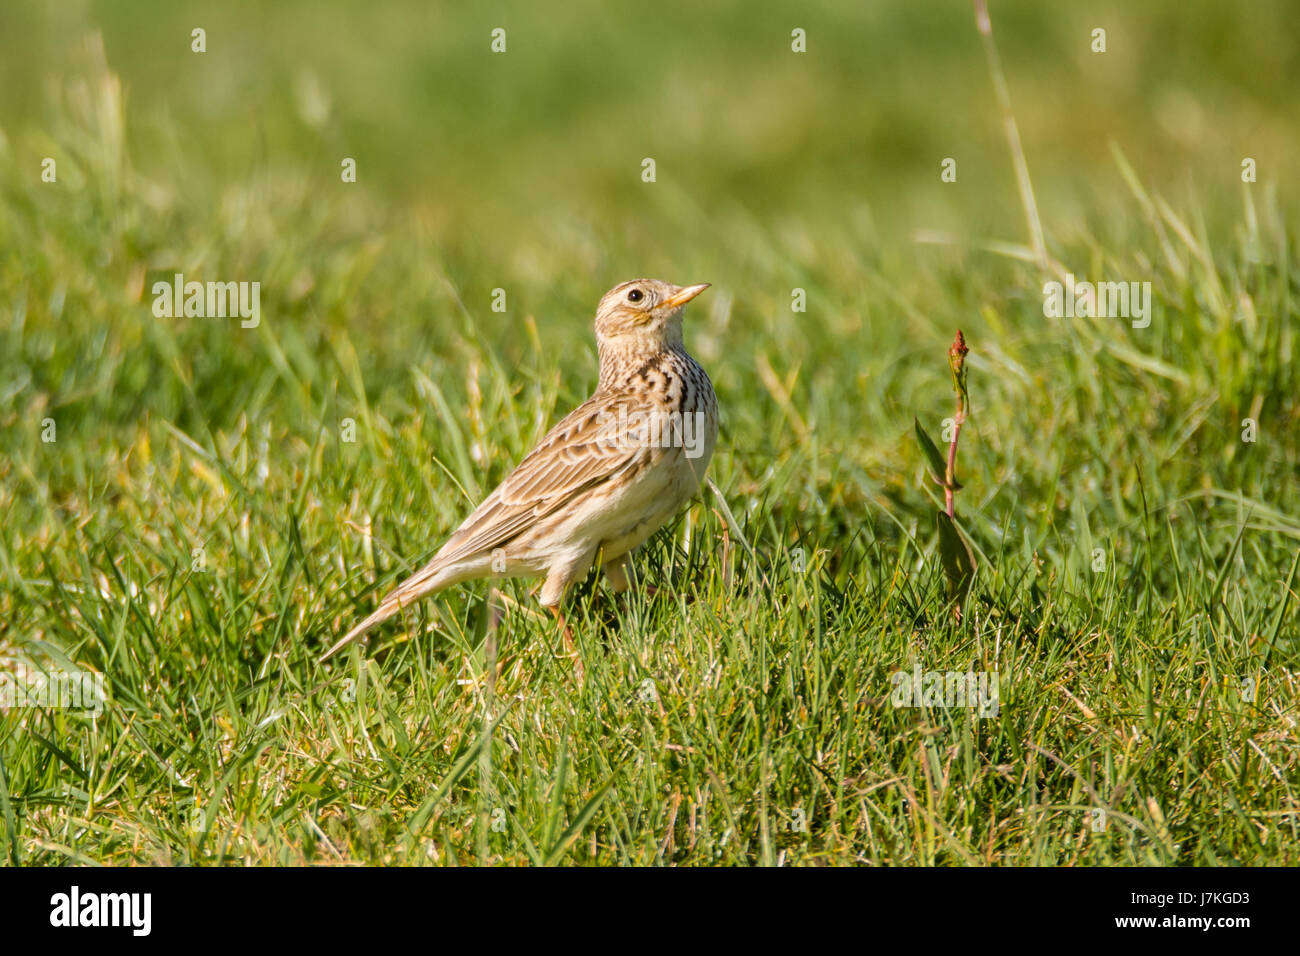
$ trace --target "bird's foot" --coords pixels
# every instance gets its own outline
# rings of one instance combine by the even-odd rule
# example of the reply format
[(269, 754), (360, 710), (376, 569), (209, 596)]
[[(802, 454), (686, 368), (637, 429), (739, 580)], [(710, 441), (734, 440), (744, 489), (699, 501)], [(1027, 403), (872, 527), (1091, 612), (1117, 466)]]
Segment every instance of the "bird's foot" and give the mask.
[(574, 642), (573, 635), (563, 613), (558, 606), (548, 607), (560, 626), (566, 655), (572, 660), (575, 676), (580, 690), (585, 682), (585, 670), (583, 662)]
[[(656, 597), (661, 594), (671, 597), (679, 593), (669, 587), (665, 586), (645, 585), (641, 590), (649, 597)], [(686, 603), (691, 604), (696, 600), (696, 595), (692, 592), (686, 592), (681, 594)]]

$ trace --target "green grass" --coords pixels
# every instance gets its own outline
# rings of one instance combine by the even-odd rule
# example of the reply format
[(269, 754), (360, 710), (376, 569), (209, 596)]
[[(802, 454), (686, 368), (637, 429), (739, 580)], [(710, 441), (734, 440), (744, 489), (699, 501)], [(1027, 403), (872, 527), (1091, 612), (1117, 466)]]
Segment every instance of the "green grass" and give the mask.
[[(489, 25), (458, 14), (410, 40), (423, 14), (396, 4), (372, 28), (394, 45), (377, 75), (336, 73), (355, 31), (326, 23), (278, 60), (275, 18), (226, 56), (217, 27), (201, 66), (158, 44), (195, 18), (159, 9), (134, 40), (129, 12), (32, 31), (74, 60), (36, 117), (8, 102), (0, 137), (0, 669), (83, 669), (104, 675), (111, 698), (98, 718), (46, 707), (0, 709), (0, 857), (21, 864), (1226, 864), (1300, 864), (1300, 573), (1300, 341), (1293, 183), (1295, 132), (1247, 68), (1286, 54), (1247, 45), (1204, 86), (1205, 125), (1255, 122), (1261, 182), (1239, 182), (1240, 128), (1188, 159), (1175, 134), (1082, 106), (1088, 161), (1060, 167), (1058, 98), (1088, 98), (1079, 76), (1034, 83), (1024, 62), (1063, 62), (1034, 47), (1035, 5), (992, 11), (1052, 255), (1082, 276), (1152, 282), (1154, 319), (1145, 331), (1120, 320), (1043, 318), (1042, 275), (1023, 255), (1024, 221), (972, 15), (960, 4), (930, 50), (904, 6), (876, 15), (903, 52), (891, 54), (876, 21), (827, 6), (809, 13), (811, 79), (789, 62), (787, 17), (736, 10), (698, 16), (677, 68), (704, 107), (621, 66), (603, 87), (585, 58), (549, 69), (574, 24), (511, 7), (520, 66), (488, 67), (455, 30), (485, 39)], [(576, 589), (569, 613), (587, 672), (582, 686), (520, 582), (502, 584), (509, 610), (492, 631), (486, 582), (444, 592), (324, 667), (315, 659), (384, 589), (421, 562), (596, 379), (590, 315), (606, 287), (640, 274), (716, 285), (687, 310), (687, 343), (715, 379), (724, 421), (710, 489), (638, 555), (638, 578), (667, 588), (618, 602), (597, 575)], [(968, 339), (972, 414), (960, 440), (958, 518), (981, 560), (964, 618), (953, 618), (935, 548), (936, 490), (911, 432), (914, 415), (936, 436), (953, 403), (945, 352), (957, 326)], [(262, 282), (262, 321), (154, 318), (150, 285), (173, 274)], [(999, 713), (891, 704), (891, 674), (912, 670), (998, 672)], [(335, 89), (335, 118), (311, 130), (283, 88), (236, 134), (271, 79), (317, 69)], [(621, 120), (624, 99), (651, 129), (686, 115), (652, 186), (637, 179), (647, 146)], [(872, 126), (862, 149), (833, 138), (851, 104), (870, 98), (899, 140)], [(1135, 42), (1168, 25), (1173, 5), (1111, 30)], [(1216, 7), (1191, 5), (1183, 44), (1216, 35)], [(355, 187), (338, 183), (338, 158), (371, 149)], [(619, 6), (591, 42), (611, 44), (636, 17)], [(703, 132), (714, 121), (747, 138), (721, 153)], [(109, 55), (66, 53), (102, 26)], [(852, 73), (856, 35), (885, 57)], [(939, 158), (959, 154), (959, 184), (939, 185)], [(1052, 21), (1048, 35), (1063, 44), (1088, 24)], [(959, 238), (939, 245), (912, 241), (930, 225)], [(432, 97), (459, 75), (467, 103)], [(38, 181), (45, 155), (58, 157), (59, 184)], [(1119, 45), (1113, 63), (1155, 70)], [(443, 53), (417, 73), (420, 42)], [(1285, 10), (1260, 4), (1261, 34)], [(508, 311), (491, 312), (492, 289), (507, 289)], [(807, 313), (790, 311), (793, 288), (807, 290)], [(1258, 441), (1242, 441), (1243, 418), (1258, 420)], [(420, 124), (428, 105), (445, 140)]]

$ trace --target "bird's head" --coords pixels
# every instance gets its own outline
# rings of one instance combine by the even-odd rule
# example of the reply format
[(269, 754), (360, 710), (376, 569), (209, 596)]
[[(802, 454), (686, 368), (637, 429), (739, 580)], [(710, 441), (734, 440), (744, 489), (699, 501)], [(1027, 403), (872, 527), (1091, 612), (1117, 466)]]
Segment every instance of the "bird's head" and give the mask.
[(709, 287), (708, 283), (682, 287), (661, 280), (641, 278), (622, 283), (605, 294), (598, 307), (595, 320), (595, 332), (600, 346), (625, 347), (639, 350), (663, 348), (682, 344), (682, 309), (687, 303)]

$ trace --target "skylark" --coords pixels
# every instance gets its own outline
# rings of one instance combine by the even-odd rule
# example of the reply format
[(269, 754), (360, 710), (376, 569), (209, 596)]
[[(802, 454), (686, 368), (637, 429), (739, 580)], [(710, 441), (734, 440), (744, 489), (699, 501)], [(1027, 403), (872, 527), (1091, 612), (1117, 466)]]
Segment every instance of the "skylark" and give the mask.
[(559, 422), (461, 525), (430, 562), (384, 597), (376, 610), (347, 633), (321, 659), (328, 658), (383, 621), (431, 593), (467, 580), (489, 576), (544, 576), (538, 600), (564, 624), (560, 604), (570, 585), (586, 575), (597, 559), (616, 592), (628, 589), (627, 558), (698, 491), (718, 434), (718, 405), (710, 379), (683, 346), (682, 308), (709, 284), (680, 287), (660, 280), (637, 279), (615, 286), (601, 299), (594, 322), (599, 354), (599, 379), (595, 394)]

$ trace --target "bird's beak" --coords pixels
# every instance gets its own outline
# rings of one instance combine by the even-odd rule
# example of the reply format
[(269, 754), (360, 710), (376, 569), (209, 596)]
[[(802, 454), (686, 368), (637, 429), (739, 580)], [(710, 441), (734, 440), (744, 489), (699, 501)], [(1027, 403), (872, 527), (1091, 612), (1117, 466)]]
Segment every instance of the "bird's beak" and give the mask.
[(693, 299), (709, 287), (709, 282), (685, 287), (680, 287), (661, 304), (671, 308), (680, 307)]

